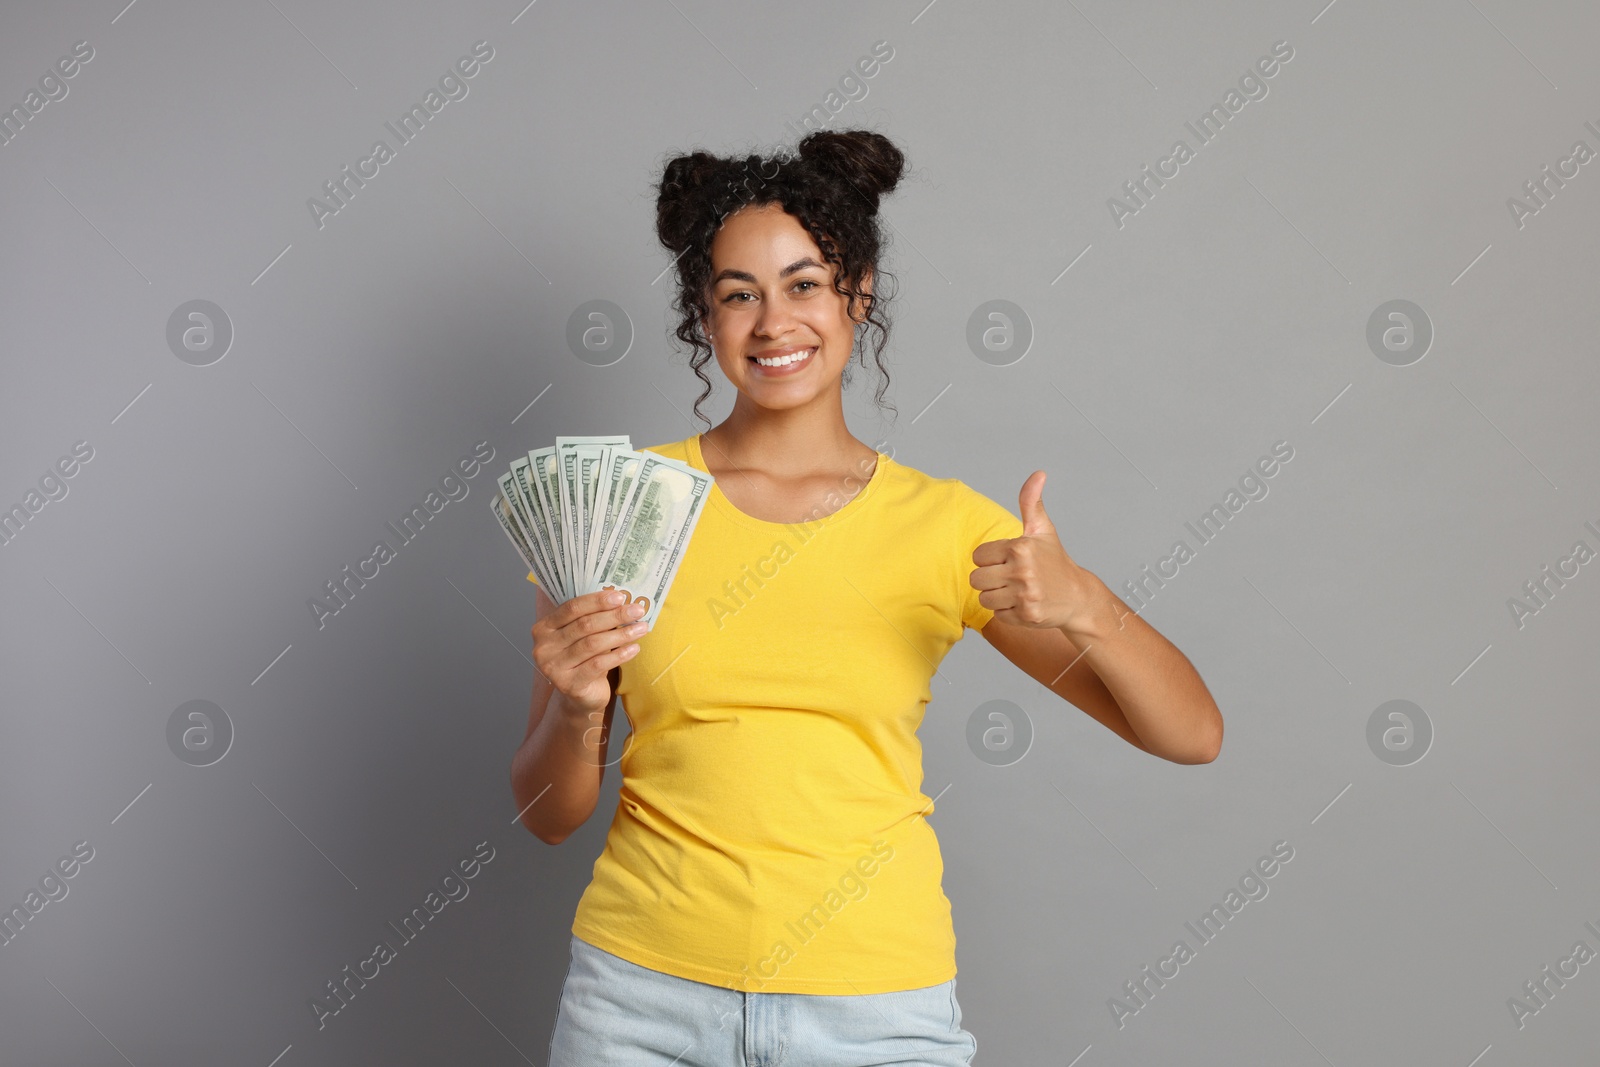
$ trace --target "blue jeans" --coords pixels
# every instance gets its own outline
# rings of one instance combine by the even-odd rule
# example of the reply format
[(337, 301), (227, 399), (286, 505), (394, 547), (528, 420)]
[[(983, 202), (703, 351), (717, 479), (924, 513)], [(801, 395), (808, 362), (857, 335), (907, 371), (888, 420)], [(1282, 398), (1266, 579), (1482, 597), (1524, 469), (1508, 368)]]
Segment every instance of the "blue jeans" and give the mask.
[(961, 1011), (955, 996), (955, 980), (919, 989), (862, 995), (823, 995), (784, 993), (746, 993), (645, 968), (574, 937), (550, 1046), (549, 1067), (854, 1067), (889, 1064), (922, 1067), (968, 1067), (977, 1047), (973, 1034), (961, 1028)]

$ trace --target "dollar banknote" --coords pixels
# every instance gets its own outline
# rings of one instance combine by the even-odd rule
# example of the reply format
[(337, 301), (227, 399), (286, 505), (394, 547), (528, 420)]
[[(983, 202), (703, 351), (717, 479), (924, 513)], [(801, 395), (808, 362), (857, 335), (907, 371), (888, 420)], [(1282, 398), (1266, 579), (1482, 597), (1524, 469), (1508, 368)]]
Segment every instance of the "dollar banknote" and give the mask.
[(608, 543), (583, 592), (618, 587), (647, 608), (641, 620), (653, 625), (689, 544), (689, 539), (703, 509), (714, 478), (684, 463), (653, 453), (643, 453), (626, 499), (622, 504)]
[(648, 452), (634, 451), (627, 435), (557, 437), (555, 445), (535, 449), (513, 461), (511, 469), (497, 479), (499, 491), (490, 502), (495, 516), (523, 563), (555, 603), (600, 590), (620, 589), (646, 608), (642, 621), (653, 626), (675, 578), (715, 478), (681, 461)]

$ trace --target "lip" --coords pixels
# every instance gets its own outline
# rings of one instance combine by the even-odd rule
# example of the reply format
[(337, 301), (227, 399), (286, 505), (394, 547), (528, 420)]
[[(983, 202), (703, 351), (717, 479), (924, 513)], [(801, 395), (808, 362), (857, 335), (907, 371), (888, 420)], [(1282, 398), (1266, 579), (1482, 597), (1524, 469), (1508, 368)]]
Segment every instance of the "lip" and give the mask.
[(753, 372), (762, 376), (781, 377), (798, 373), (809, 366), (819, 346), (789, 346), (785, 348), (766, 351), (757, 354), (764, 358), (791, 354), (795, 352), (810, 350), (811, 355), (800, 361), (777, 367), (768, 367), (756, 362), (754, 357), (749, 357), (747, 360)]
[[(768, 378), (785, 378), (791, 374), (797, 374), (811, 366), (811, 360), (816, 357), (816, 351), (821, 347), (814, 344), (791, 344), (781, 349), (768, 349), (746, 358), (751, 370)], [(798, 362), (783, 366), (763, 366), (754, 361), (757, 355), (765, 360), (782, 355), (793, 355), (797, 352), (804, 352), (811, 349), (811, 355)]]

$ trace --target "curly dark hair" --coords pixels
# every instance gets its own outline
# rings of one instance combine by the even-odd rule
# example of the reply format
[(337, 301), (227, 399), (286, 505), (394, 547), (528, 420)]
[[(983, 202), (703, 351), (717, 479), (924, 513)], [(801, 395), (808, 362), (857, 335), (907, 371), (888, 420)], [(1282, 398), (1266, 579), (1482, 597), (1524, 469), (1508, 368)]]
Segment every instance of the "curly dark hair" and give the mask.
[[(694, 404), (695, 415), (710, 427), (700, 408), (713, 389), (704, 368), (715, 352), (700, 327), (709, 314), (711, 247), (714, 236), (728, 215), (747, 205), (777, 204), (806, 229), (834, 271), (833, 290), (847, 298), (848, 313), (855, 319), (859, 307), (865, 309), (856, 331), (858, 351), (863, 332), (873, 331), (873, 356), (882, 379), (874, 398), (881, 409), (890, 380), (882, 356), (891, 326), (885, 309), (894, 292), (886, 291), (879, 261), (884, 239), (877, 216), (880, 197), (896, 188), (906, 163), (903, 154), (886, 136), (867, 130), (814, 131), (799, 142), (795, 153), (776, 146), (768, 155), (758, 151), (742, 158), (718, 156), (699, 150), (666, 161), (657, 189), (657, 236), (675, 257), (678, 285), (675, 305), (681, 317), (674, 336), (693, 349), (689, 364), (705, 386)], [(869, 269), (873, 277), (871, 294), (859, 291)], [(847, 363), (843, 380), (848, 385), (851, 367)]]

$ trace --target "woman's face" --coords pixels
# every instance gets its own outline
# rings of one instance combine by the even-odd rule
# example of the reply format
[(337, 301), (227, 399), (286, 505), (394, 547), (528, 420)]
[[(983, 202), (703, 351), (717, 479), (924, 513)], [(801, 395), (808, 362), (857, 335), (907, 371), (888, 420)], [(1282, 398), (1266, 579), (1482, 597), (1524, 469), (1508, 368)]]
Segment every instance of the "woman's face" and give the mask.
[[(743, 207), (726, 220), (713, 239), (707, 332), (721, 370), (741, 395), (764, 409), (793, 409), (839, 393), (841, 376), (852, 355), (856, 322), (849, 317), (847, 298), (832, 290), (833, 271), (802, 224), (776, 204)], [(791, 355), (803, 357), (785, 366), (763, 366), (754, 359)], [(870, 274), (861, 287), (870, 292)]]

